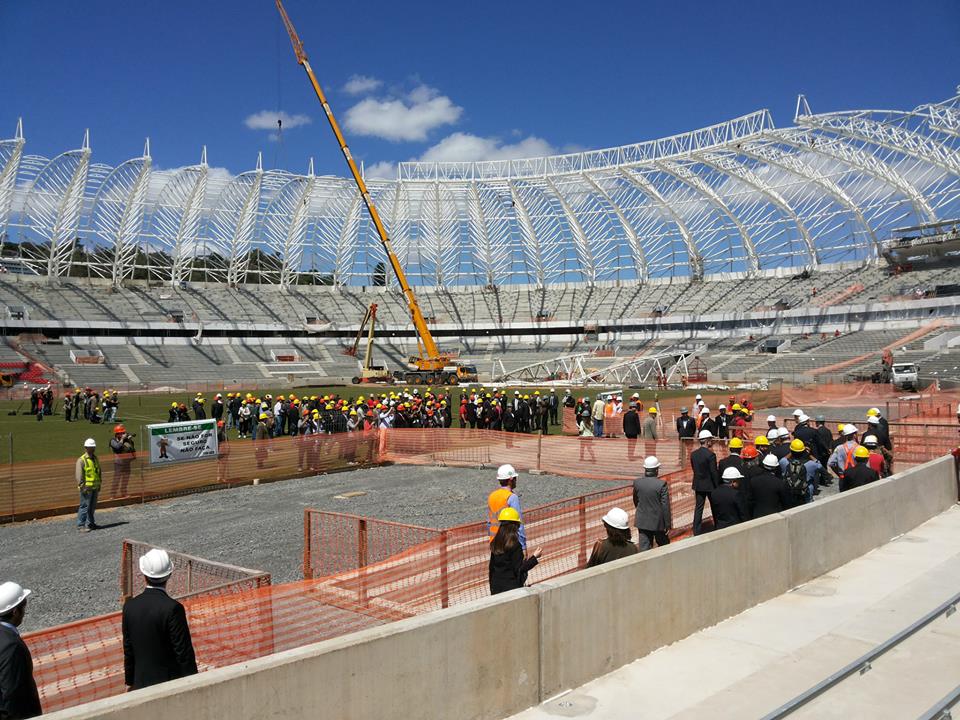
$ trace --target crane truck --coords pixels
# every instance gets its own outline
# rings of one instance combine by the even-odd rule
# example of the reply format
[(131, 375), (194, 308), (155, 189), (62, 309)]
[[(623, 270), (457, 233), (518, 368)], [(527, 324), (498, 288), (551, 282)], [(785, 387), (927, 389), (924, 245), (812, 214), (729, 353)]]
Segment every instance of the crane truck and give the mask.
[(455, 384), (477, 381), (476, 366), (463, 364), (450, 353), (440, 352), (392, 245), (391, 241), (370, 193), (353, 157), (339, 124), (313, 71), (301, 40), (281, 1), (275, 0), (277, 8), (290, 38), (297, 63), (302, 66), (331, 127), (382, 245), (399, 286), (405, 298), (417, 337), (418, 354), (408, 358), (406, 370), (394, 371), (394, 378), (407, 384)]

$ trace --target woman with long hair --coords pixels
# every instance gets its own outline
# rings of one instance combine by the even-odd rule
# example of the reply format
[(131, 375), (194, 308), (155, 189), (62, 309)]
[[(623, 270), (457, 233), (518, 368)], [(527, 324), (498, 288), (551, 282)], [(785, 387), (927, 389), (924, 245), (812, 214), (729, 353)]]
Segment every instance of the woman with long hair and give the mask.
[(615, 506), (601, 519), (608, 537), (596, 541), (586, 567), (591, 567), (639, 553), (638, 548), (631, 540), (631, 532), (629, 526), (629, 515), (623, 510)]
[(489, 566), (489, 581), (491, 595), (523, 587), (526, 582), (528, 573), (537, 563), (542, 551), (538, 546), (530, 556), (526, 558), (519, 540), (520, 516), (516, 509), (509, 506), (500, 511), (498, 518), (499, 528), (491, 543), (491, 556)]

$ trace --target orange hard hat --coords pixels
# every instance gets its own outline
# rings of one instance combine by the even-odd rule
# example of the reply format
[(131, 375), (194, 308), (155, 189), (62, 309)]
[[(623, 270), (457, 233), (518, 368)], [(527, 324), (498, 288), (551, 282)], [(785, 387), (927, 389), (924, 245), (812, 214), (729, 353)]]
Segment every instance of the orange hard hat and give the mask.
[(119, 424), (115, 426), (113, 430), (114, 434), (118, 434), (127, 432), (124, 426), (125, 425)]

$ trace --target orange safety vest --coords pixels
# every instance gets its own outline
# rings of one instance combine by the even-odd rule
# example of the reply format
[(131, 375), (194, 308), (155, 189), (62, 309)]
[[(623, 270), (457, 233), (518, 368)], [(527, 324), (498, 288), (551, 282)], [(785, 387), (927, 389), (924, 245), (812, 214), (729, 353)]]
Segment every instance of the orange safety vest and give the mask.
[(499, 512), (508, 506), (509, 497), (513, 494), (509, 487), (502, 487), (489, 494), (488, 501), (489, 514), (488, 518), (489, 528), (489, 540), (492, 542), (498, 531), (499, 527)]

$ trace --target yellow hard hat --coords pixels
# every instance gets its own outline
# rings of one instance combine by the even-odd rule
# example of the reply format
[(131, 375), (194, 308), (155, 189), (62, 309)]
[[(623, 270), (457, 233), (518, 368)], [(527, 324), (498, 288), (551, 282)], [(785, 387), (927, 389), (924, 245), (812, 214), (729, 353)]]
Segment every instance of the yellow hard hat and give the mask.
[(879, 412), (877, 408), (870, 408), (867, 412), (867, 417), (871, 417), (880, 415), (879, 414)]
[(657, 408), (652, 406), (652, 407), (649, 408), (648, 412), (651, 414), (657, 414), (658, 412)]
[(837, 427), (838, 432), (842, 433), (844, 429), (845, 425), (843, 423), (839, 423)]
[(760, 435), (755, 438), (754, 443), (755, 446), (769, 446), (769, 442), (768, 438), (764, 435)]
[(523, 395), (523, 399), (526, 400), (530, 399), (530, 396), (528, 395)]
[(327, 410), (332, 410), (333, 408), (333, 404), (329, 403), (325, 406), (326, 411)]
[(501, 510), (498, 516), (498, 522), (520, 522), (520, 515), (516, 509), (508, 506)]
[(351, 409), (350, 413), (348, 414), (351, 416), (355, 416), (357, 415), (357, 411), (355, 409)]
[(802, 452), (806, 449), (805, 445), (801, 439), (794, 439), (790, 444), (789, 448), (791, 452)]
[(729, 445), (729, 449), (743, 449), (743, 441), (739, 437), (735, 437), (730, 440)]
[(736, 403), (734, 404), (733, 404), (731, 409), (734, 411), (738, 411), (742, 410), (742, 408), (740, 404)]
[(261, 420), (266, 420), (268, 416), (264, 413), (260, 413), (259, 418)]
[(854, 452), (854, 457), (862, 459), (869, 458), (870, 454), (869, 449), (863, 446), (858, 446)]
[(276, 398), (281, 401), (285, 399), (284, 395), (280, 395)]

